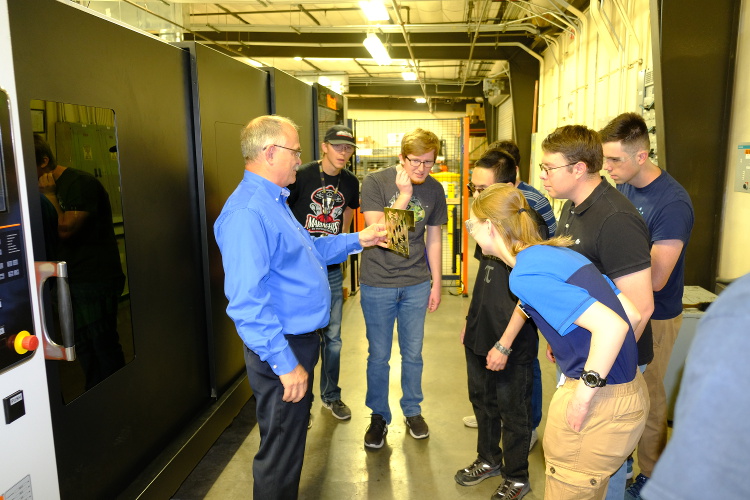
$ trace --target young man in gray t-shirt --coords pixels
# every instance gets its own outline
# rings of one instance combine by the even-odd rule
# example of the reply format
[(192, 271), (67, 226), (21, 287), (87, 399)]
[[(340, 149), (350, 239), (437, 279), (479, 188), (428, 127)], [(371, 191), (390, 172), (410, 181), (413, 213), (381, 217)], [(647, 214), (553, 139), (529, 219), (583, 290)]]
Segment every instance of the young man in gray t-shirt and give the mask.
[(436, 311), (440, 303), (442, 267), (442, 245), (441, 226), (447, 222), (447, 209), (444, 191), (440, 183), (429, 175), (439, 150), (439, 140), (433, 132), (417, 129), (403, 136), (398, 165), (369, 175), (363, 180), (361, 208), (367, 225), (384, 220), (384, 207), (414, 211), (415, 228), (409, 231), (409, 258), (380, 247), (363, 253), (361, 272), (361, 303), (365, 320), (368, 341), (367, 384), (366, 404), (372, 410), (371, 423), (365, 435), (365, 447), (381, 448), (392, 416), (388, 402), (389, 369), (394, 323), (398, 318), (398, 337), (402, 363), (402, 381), (403, 395), (401, 405), (410, 434), (417, 439), (429, 437), (429, 429), (421, 414), (420, 404), (423, 399), (421, 383), (423, 365), (421, 352), (424, 334), (425, 311)]

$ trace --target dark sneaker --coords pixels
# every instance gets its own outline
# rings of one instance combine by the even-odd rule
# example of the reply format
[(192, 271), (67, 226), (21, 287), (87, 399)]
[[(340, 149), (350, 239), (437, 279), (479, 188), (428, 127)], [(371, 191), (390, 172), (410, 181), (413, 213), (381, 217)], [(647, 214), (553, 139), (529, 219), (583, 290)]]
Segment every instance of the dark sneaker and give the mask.
[(365, 435), (364, 442), (366, 447), (379, 449), (383, 446), (385, 438), (387, 434), (387, 424), (385, 420), (381, 415), (373, 414), (371, 417), (371, 424), (369, 425)]
[(524, 497), (530, 490), (530, 484), (527, 482), (519, 482), (505, 478), (501, 484), (492, 496), (490, 500), (518, 500)]
[(334, 417), (340, 420), (347, 420), (351, 418), (351, 411), (349, 407), (344, 403), (340, 400), (336, 400), (328, 402), (323, 401), (323, 407), (330, 409)]
[(627, 500), (641, 500), (640, 492), (645, 485), (649, 478), (642, 474), (639, 474), (631, 485), (626, 489), (624, 498)]
[(427, 424), (424, 419), (421, 415), (417, 415), (405, 418), (405, 424), (409, 427), (409, 431), (412, 437), (416, 439), (423, 439), (429, 437), (429, 429)]
[(493, 466), (485, 462), (481, 458), (477, 458), (472, 464), (456, 473), (455, 479), (458, 484), (465, 486), (469, 486), (477, 484), (490, 477), (496, 476), (501, 474), (500, 465)]

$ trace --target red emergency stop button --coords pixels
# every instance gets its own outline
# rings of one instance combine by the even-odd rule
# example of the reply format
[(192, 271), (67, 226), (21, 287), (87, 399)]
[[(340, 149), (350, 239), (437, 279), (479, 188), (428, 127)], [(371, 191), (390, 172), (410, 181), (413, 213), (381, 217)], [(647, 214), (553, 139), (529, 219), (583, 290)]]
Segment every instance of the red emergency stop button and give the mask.
[(31, 334), (27, 331), (23, 331), (18, 334), (14, 340), (14, 348), (18, 354), (24, 354), (29, 351), (33, 351), (37, 349), (39, 345), (39, 341), (37, 337)]

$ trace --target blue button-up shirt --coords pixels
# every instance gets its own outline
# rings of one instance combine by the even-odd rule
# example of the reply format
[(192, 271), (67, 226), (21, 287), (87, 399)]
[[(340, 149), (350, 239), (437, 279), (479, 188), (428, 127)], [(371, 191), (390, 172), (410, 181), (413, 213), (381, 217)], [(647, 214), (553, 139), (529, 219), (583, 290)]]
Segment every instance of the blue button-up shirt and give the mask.
[(327, 277), (327, 265), (343, 262), (348, 254), (363, 250), (355, 233), (313, 239), (293, 216), (286, 202), (290, 191), (246, 170), (242, 181), (227, 201), (214, 225), (214, 233), (222, 255), (225, 278), (225, 293), (229, 301), (227, 313), (233, 320), (243, 342), (263, 360), (268, 362), (276, 375), (288, 374), (298, 363), (284, 336), (307, 333), (326, 326), (329, 322), (331, 293)]

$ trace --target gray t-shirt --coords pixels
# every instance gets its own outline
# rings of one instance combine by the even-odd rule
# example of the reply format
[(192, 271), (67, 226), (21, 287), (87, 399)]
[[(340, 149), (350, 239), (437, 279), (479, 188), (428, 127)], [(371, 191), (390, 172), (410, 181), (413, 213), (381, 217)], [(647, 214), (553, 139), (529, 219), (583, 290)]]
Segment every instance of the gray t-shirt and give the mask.
[[(360, 280), (365, 285), (377, 287), (393, 288), (417, 285), (431, 279), (425, 254), (425, 226), (441, 226), (447, 223), (447, 208), (443, 186), (429, 175), (423, 184), (413, 185), (413, 196), (406, 209), (413, 211), (415, 216), (415, 229), (409, 233), (409, 259), (392, 251), (376, 246), (363, 250)], [(384, 207), (391, 207), (400, 194), (396, 182), (396, 166), (367, 175), (362, 183), (361, 198), (361, 212), (375, 211), (383, 212)]]

